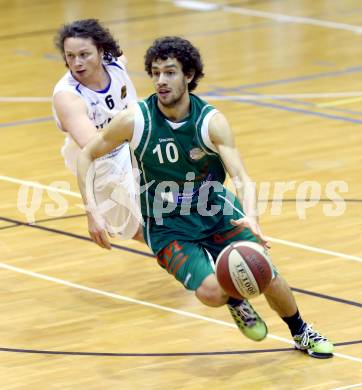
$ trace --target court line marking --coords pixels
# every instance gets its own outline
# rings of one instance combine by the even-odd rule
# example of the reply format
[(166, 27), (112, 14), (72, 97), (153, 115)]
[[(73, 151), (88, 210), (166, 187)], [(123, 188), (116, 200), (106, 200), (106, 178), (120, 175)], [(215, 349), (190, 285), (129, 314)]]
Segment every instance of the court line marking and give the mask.
[[(207, 356), (238, 355), (242, 355), (264, 353), (287, 352), (295, 352), (295, 348), (280, 348), (258, 349), (223, 351), (178, 352), (138, 353), (122, 353), (102, 352), (80, 351), (70, 351), (48, 350), (41, 350), (18, 348), (8, 348), (0, 347), (1, 352), (21, 353), (38, 354), (63, 355), (81, 356), (114, 357), (166, 357), (173, 356), (171, 357), (180, 356)], [(340, 346), (342, 343), (336, 343), (335, 346)]]
[(219, 91), (228, 92), (236, 92), (242, 90), (248, 89), (248, 90), (257, 88), (258, 89), (264, 87), (269, 87), (277, 85), (283, 85), (321, 79), (324, 78), (330, 78), (335, 77), (348, 76), (361, 73), (362, 69), (361, 66), (351, 66), (343, 69), (325, 72), (312, 73), (304, 76), (298, 76), (290, 77), (279, 79), (246, 84), (239, 85), (238, 87), (218, 88)]
[(173, 0), (174, 5), (179, 7), (203, 11), (223, 11), (229, 13), (236, 13), (242, 15), (263, 18), (270, 19), (280, 23), (289, 23), (309, 25), (338, 30), (350, 31), (358, 34), (362, 34), (362, 27), (360, 26), (312, 18), (289, 15), (255, 10), (252, 9), (234, 6), (225, 6), (210, 2)]
[[(362, 263), (362, 257), (347, 254), (316, 247), (304, 244), (294, 242), (282, 239), (266, 236), (266, 238), (268, 241), (309, 251), (332, 256), (360, 262)], [(66, 195), (72, 196), (77, 198), (81, 198), (80, 193), (66, 190), (51, 186), (45, 185), (35, 182), (13, 178), (14, 177), (4, 176), (0, 175), (0, 180), (11, 182), (17, 184), (26, 185), (30, 187), (38, 188), (60, 193)]]
[(41, 123), (43, 122), (54, 121), (54, 118), (51, 116), (48, 117), (36, 118), (21, 120), (10, 122), (0, 123), (0, 128), (14, 127), (17, 126), (32, 124)]
[[(284, 103), (289, 101), (293, 103), (301, 104), (309, 106), (331, 109), (333, 110), (355, 115), (361, 115), (361, 113), (357, 112), (338, 109), (332, 107), (362, 100), (362, 92), (342, 92), (298, 94), (270, 94), (268, 95), (251, 93), (242, 95), (218, 95), (212, 92), (199, 95), (210, 100), (220, 100), (245, 102), (250, 104), (257, 105), (256, 101), (272, 100), (281, 101)], [(336, 116), (314, 111), (293, 109), (293, 107), (287, 106), (281, 106), (265, 105), (264, 106), (275, 109), (281, 109), (308, 115), (314, 115), (329, 119), (346, 121), (358, 124), (362, 122), (349, 117)], [(0, 123), (0, 128), (39, 123), (53, 120), (52, 116), (43, 118), (37, 118), (6, 123)], [(339, 100), (331, 102), (315, 104), (305, 102), (306, 99), (330, 99), (332, 98), (338, 98)], [(19, 97), (12, 101), (18, 103), (29, 101), (33, 98), (31, 97)], [(225, 89), (223, 88), (217, 88), (217, 91), (221, 92), (226, 91), (240, 90), (241, 87)], [(352, 98), (344, 99), (342, 97), (357, 96)], [(305, 100), (300, 103), (298, 100)], [(0, 103), (2, 98), (0, 96)]]
[[(162, 18), (163, 19), (169, 17), (175, 17), (184, 16), (189, 14), (192, 12), (185, 12), (187, 11), (181, 12), (168, 12), (135, 16), (129, 16), (122, 19), (102, 20), (102, 23), (106, 25), (112, 25), (116, 24), (117, 25), (127, 23), (138, 22), (142, 22), (146, 20), (153, 20)], [(23, 32), (5, 35), (0, 35), (0, 41), (14, 39), (18, 38), (22, 39), (23, 37), (36, 36), (50, 34), (53, 36), (57, 31), (56, 29), (47, 29), (45, 30), (25, 31)]]
[(21, 353), (38, 354), (62, 355), (81, 356), (111, 357), (175, 357), (179, 356), (183, 357), (194, 356), (212, 356), (235, 355), (242, 355), (262, 353), (287, 352), (292, 352), (296, 350), (293, 348), (284, 348), (262, 349), (231, 351), (221, 351), (199, 352), (187, 352), (143, 353), (122, 353), (100, 352), (61, 351), (55, 350), (37, 350), (31, 349), (9, 348), (0, 347), (1, 352)]
[(361, 124), (362, 120), (355, 118), (346, 116), (342, 116), (316, 111), (309, 110), (295, 107), (287, 105), (277, 104), (273, 102), (265, 102), (260, 99), (256, 99), (252, 96), (247, 99), (240, 99), (235, 95), (226, 96), (222, 95), (210, 94), (204, 93), (206, 94), (200, 94), (200, 97), (206, 98), (208, 100), (220, 100), (233, 101), (238, 102), (244, 104), (249, 104), (255, 106), (265, 107), (284, 111), (306, 115), (310, 116), (314, 116), (326, 119), (329, 119), (357, 124)]
[(362, 97), (354, 97), (356, 98), (342, 99), (336, 101), (328, 102), (317, 104), (317, 107), (322, 107), (320, 108), (329, 107), (333, 107), (347, 104), (354, 103), (358, 102), (362, 100)]
[[(252, 98), (253, 100), (288, 99), (319, 99), (342, 98), (356, 98), (356, 100), (351, 100), (351, 102), (358, 101), (362, 96), (362, 91), (346, 91), (344, 92), (327, 92), (303, 93), (281, 94), (255, 94), (251, 93), (242, 95), (220, 96), (220, 100), (224, 99), (227, 100), (231, 98), (236, 98), (240, 100), (249, 100)], [(13, 103), (32, 102), (37, 103), (48, 102), (52, 101), (52, 97), (33, 97), (29, 96), (15, 97), (0, 97), (0, 103)], [(52, 118), (53, 117), (48, 117), (45, 119)]]
[[(44, 226), (38, 224), (38, 222), (46, 221), (48, 220), (43, 220), (35, 221), (34, 224), (27, 223), (0, 216), (0, 220), (10, 223), (15, 224), (11, 226), (8, 225), (0, 229), (1, 230), (20, 227), (27, 227), (39, 230), (40, 231), (44, 231), (61, 235), (90, 242), (92, 241), (89, 236), (85, 236), (77, 234), (62, 230), (52, 228)], [(360, 308), (362, 308), (362, 303), (352, 301), (344, 299), (311, 291), (299, 288), (290, 286), (291, 290), (295, 292), (307, 295), (312, 297), (319, 298), (338, 303), (349, 305)], [(112, 243), (111, 246), (117, 249), (129, 252), (129, 253), (138, 254), (142, 256), (154, 259), (154, 255), (149, 252), (147, 252), (122, 245)], [(338, 344), (342, 345), (341, 343)], [(1, 240), (0, 243), (1, 246)]]
[(272, 242), (281, 244), (313, 252), (339, 257), (359, 262), (362, 262), (362, 257), (350, 255), (343, 253), (324, 249), (308, 245), (282, 239), (275, 238), (266, 236), (266, 239)]
[[(237, 328), (236, 325), (228, 322), (185, 311), (164, 306), (141, 300), (136, 299), (121, 295), (85, 286), (50, 276), (27, 270), (4, 263), (0, 263), (0, 268), (19, 273), (36, 278), (52, 282), (73, 288), (122, 301), (124, 301), (168, 312), (195, 319), (233, 328)], [(362, 363), (362, 359), (352, 356), (338, 353), (334, 353), (335, 356), (360, 363)], [(288, 339), (274, 335), (268, 333), (267, 337), (276, 340), (289, 344), (294, 345), (294, 342)]]
[(0, 175), (0, 180), (5, 181), (11, 182), (11, 183), (23, 185), (35, 188), (43, 189), (46, 190), (60, 193), (66, 195), (72, 196), (78, 198), (82, 198), (80, 194), (80, 193), (55, 187), (53, 186), (44, 185), (40, 183), (32, 181), (24, 180), (11, 177), (7, 176)]
[[(360, 101), (362, 97), (354, 97), (348, 98), (338, 97), (338, 99), (331, 102), (318, 103), (314, 102), (308, 102), (309, 97), (302, 99), (304, 100), (299, 100), (300, 94), (297, 94), (297, 99), (286, 95), (273, 95), (269, 94), (270, 97), (277, 101), (281, 101), (284, 103), (290, 103), (299, 105), (303, 105), (309, 107), (319, 107), (324, 108), (335, 111), (360, 116), (362, 112), (356, 110), (336, 108), (337, 106)], [(249, 95), (251, 94), (257, 96), (266, 96), (266, 94), (258, 92), (249, 92), (249, 87), (248, 89), (240, 87), (236, 89), (230, 88), (231, 89), (223, 88), (215, 88), (214, 90), (210, 89), (205, 95), (213, 96), (218, 95), (224, 96), (228, 92), (238, 92), (243, 93)], [(253, 90), (259, 87), (252, 87)], [(314, 96), (316, 99), (320, 97)], [(336, 93), (332, 92), (333, 96)], [(262, 100), (261, 98), (258, 100)]]
[[(227, 96), (223, 95), (215, 95), (219, 100), (228, 100), (232, 99), (245, 100), (251, 100), (249, 99), (258, 100), (268, 100), (291, 99), (320, 99), (343, 98), (354, 98), (352, 99), (347, 99), (350, 101), (359, 101), (362, 97), (362, 92), (358, 91), (353, 92), (333, 92), (325, 93), (321, 92), (313, 93), (303, 93), (281, 94), (256, 94), (252, 93), (240, 95), (231, 95)], [(205, 93), (200, 95), (205, 95), (209, 99), (213, 97), (213, 95)]]
[(350, 385), (342, 387), (334, 388), (330, 390), (344, 390), (354, 388), (361, 387), (362, 389), (362, 383), (357, 383), (359, 384)]
[[(337, 106), (346, 104), (362, 100), (362, 97), (346, 98), (338, 97), (338, 100), (334, 100), (331, 102), (318, 103), (313, 101), (312, 102), (306, 101), (310, 98), (299, 99), (300, 95), (299, 93), (296, 99), (286, 95), (268, 95), (272, 99), (276, 101), (280, 101), (283, 103), (290, 103), (309, 107), (314, 108), (319, 108), (319, 107), (338, 112), (355, 115), (362, 116), (362, 111), (353, 110), (344, 108), (337, 108)], [(206, 100), (209, 96), (217, 96), (221, 93), (226, 93), (228, 89), (220, 89), (216, 88), (214, 91), (211, 89), (204, 94)], [(248, 95), (252, 94), (256, 96), (260, 96), (260, 98), (255, 100), (262, 100), (262, 96), (265, 96), (265, 94), (258, 92), (249, 92), (245, 89), (239, 88), (238, 92), (243, 92)], [(319, 100), (318, 96), (314, 98)], [(230, 89), (231, 93), (234, 90)]]
[(51, 102), (53, 98), (49, 97), (31, 97), (27, 96), (19, 97), (11, 97), (1, 96), (0, 99), (0, 103), (9, 103), (28, 102), (32, 102), (36, 103), (41, 102)]

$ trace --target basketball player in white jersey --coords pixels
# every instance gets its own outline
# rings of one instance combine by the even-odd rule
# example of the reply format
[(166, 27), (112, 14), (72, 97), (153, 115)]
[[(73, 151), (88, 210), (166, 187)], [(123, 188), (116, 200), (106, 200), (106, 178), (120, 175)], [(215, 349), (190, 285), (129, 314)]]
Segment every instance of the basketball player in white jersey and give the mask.
[[(56, 37), (55, 42), (63, 57), (68, 71), (55, 86), (53, 94), (53, 112), (57, 125), (65, 134), (65, 143), (61, 151), (66, 165), (76, 176), (76, 165), (79, 152), (95, 134), (107, 124), (117, 113), (136, 101), (136, 91), (126, 71), (126, 60), (118, 44), (107, 29), (94, 19), (87, 19), (73, 22), (61, 27)], [(104, 248), (111, 249), (110, 245), (106, 237), (106, 230), (111, 233), (117, 232), (124, 239), (142, 239), (139, 230), (139, 208), (136, 193), (136, 184), (132, 174), (132, 168), (128, 143), (124, 143), (102, 159), (97, 160), (95, 167), (96, 171), (93, 197), (96, 205), (112, 199), (113, 203), (105, 216), (106, 226), (101, 226), (96, 221), (95, 210), (87, 210), (88, 223), (90, 235), (95, 242)]]

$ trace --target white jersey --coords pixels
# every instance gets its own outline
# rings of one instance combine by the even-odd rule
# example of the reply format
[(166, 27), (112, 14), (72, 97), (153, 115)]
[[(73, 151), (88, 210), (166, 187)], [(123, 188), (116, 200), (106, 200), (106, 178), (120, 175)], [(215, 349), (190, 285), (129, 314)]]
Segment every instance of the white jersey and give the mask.
[[(93, 122), (97, 129), (103, 128), (117, 113), (126, 108), (131, 103), (136, 101), (137, 97), (135, 89), (128, 75), (124, 64), (119, 60), (115, 60), (109, 64), (104, 63), (105, 68), (111, 78), (109, 84), (105, 89), (98, 91), (91, 90), (78, 82), (69, 71), (59, 80), (54, 89), (53, 96), (57, 93), (63, 91), (70, 92), (80, 97), (85, 102), (89, 119)], [(75, 176), (76, 174), (76, 164), (80, 148), (73, 139), (70, 134), (66, 133), (66, 139), (61, 151), (66, 165)], [(61, 130), (65, 131), (62, 127), (53, 105), (53, 112), (57, 125)]]
[[(136, 183), (133, 176), (129, 147), (129, 143), (124, 143), (105, 156), (95, 161), (95, 176), (91, 186), (93, 199), (88, 199), (88, 204), (92, 203), (103, 209), (108, 210), (101, 213), (105, 219), (107, 231), (118, 232), (122, 238), (127, 239), (132, 238), (136, 233), (142, 218), (139, 211)], [(53, 96), (57, 93), (63, 91), (70, 92), (80, 97), (86, 103), (88, 116), (98, 130), (107, 125), (116, 114), (137, 100), (136, 91), (128, 75), (124, 64), (119, 59), (112, 62), (103, 64), (110, 77), (109, 85), (105, 89), (98, 91), (91, 90), (77, 81), (69, 71), (59, 80), (54, 89)], [(58, 127), (66, 133), (65, 142), (61, 150), (66, 165), (75, 176), (77, 172), (77, 160), (81, 149), (70, 135), (62, 127), (53, 104), (53, 113)]]

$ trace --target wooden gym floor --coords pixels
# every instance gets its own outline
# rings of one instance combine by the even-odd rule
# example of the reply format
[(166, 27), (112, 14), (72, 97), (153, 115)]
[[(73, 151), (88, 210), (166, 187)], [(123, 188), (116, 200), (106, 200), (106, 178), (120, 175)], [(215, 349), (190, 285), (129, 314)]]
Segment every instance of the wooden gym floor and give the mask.
[[(2, 2), (0, 18), (0, 162), (0, 269), (0, 389), (9, 389), (303, 389), (334, 390), (362, 387), (361, 249), (362, 155), (362, 6), (358, 0), (296, 0), (212, 2), (124, 0), (28, 1)], [(129, 70), (141, 98), (151, 93), (152, 87), (143, 69), (143, 54), (154, 38), (164, 35), (182, 35), (194, 42), (203, 54), (206, 74), (197, 91), (226, 114), (237, 136), (237, 142), (250, 174), (261, 186), (262, 228), (270, 238), (274, 262), (293, 288), (303, 317), (336, 343), (336, 357), (330, 360), (315, 360), (293, 350), (287, 328), (260, 297), (253, 303), (268, 323), (270, 335), (263, 343), (253, 343), (239, 334), (225, 308), (213, 309), (203, 306), (157, 265), (145, 245), (130, 241), (117, 242), (110, 253), (90, 243), (75, 180), (65, 168), (59, 152), (63, 137), (52, 122), (50, 99), (53, 86), (64, 72), (64, 64), (51, 43), (57, 29), (63, 22), (96, 16), (111, 29), (129, 59)]]

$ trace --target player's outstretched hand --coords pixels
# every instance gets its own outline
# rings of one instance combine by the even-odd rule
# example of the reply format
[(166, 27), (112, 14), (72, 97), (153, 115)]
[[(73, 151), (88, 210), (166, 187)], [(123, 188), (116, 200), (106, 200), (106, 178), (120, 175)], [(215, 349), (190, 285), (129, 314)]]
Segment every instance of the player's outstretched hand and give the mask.
[(270, 246), (267, 240), (263, 234), (258, 223), (256, 219), (251, 217), (244, 217), (237, 220), (231, 219), (230, 222), (233, 226), (242, 227), (243, 229), (247, 228), (251, 230), (251, 231), (256, 237), (259, 243), (266, 248), (270, 249)]
[(101, 247), (105, 249), (111, 250), (112, 248), (105, 229), (102, 225), (101, 220), (93, 215), (93, 213), (89, 212), (87, 212), (88, 222), (88, 228), (89, 234), (93, 241), (94, 242)]

